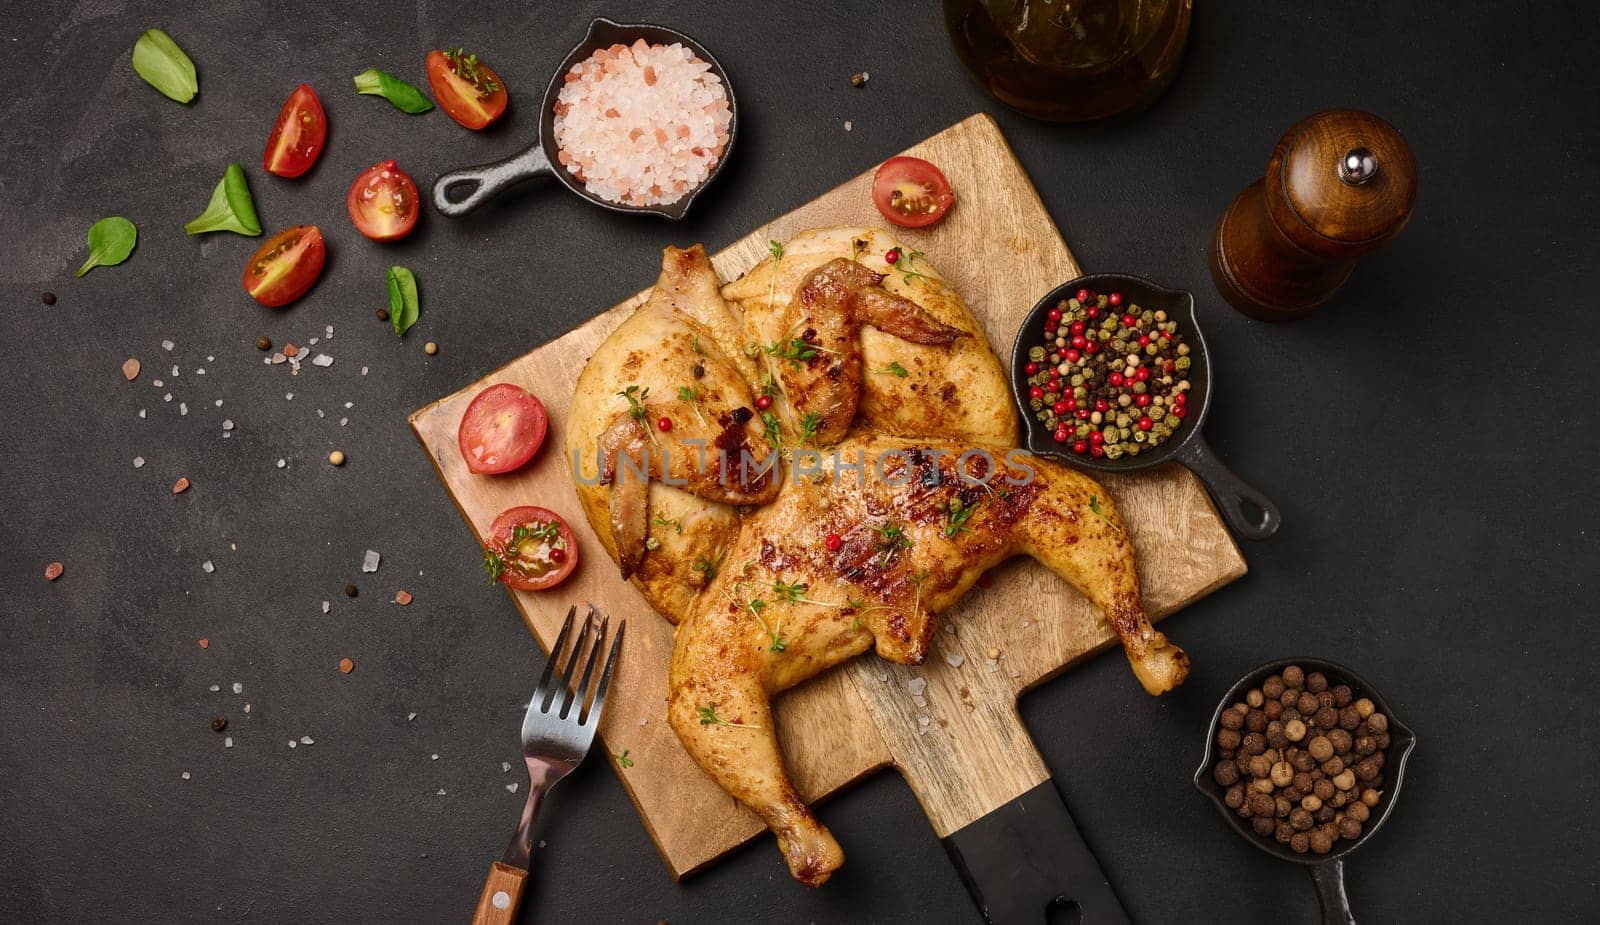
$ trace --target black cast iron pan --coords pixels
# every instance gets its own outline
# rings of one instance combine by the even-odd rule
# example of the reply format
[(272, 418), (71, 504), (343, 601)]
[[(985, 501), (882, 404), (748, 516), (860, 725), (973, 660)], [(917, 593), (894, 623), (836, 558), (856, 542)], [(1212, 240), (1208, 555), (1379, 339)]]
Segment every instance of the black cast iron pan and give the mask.
[[(1240, 537), (1257, 540), (1271, 537), (1281, 524), (1281, 514), (1271, 501), (1232, 472), (1217, 457), (1200, 435), (1211, 397), (1212, 370), (1209, 355), (1196, 317), (1194, 296), (1188, 291), (1165, 289), (1142, 277), (1120, 274), (1092, 274), (1066, 282), (1045, 295), (1028, 314), (1014, 344), (1010, 376), (1013, 395), (1025, 423), (1025, 448), (1034, 453), (1048, 456), (1079, 467), (1102, 472), (1133, 472), (1175, 461), (1191, 469), (1203, 481), (1229, 527)], [(1161, 309), (1178, 322), (1179, 332), (1191, 350), (1189, 414), (1170, 440), (1153, 451), (1115, 460), (1076, 454), (1067, 446), (1056, 442), (1030, 406), (1025, 366), (1030, 348), (1043, 342), (1047, 311), (1082, 288), (1098, 293), (1121, 292), (1125, 305), (1134, 304), (1149, 310)]]
[[(595, 205), (616, 212), (657, 215), (674, 220), (683, 218), (696, 197), (715, 179), (727, 162), (737, 136), (738, 112), (732, 84), (716, 59), (700, 43), (675, 30), (651, 24), (620, 24), (601, 17), (592, 21), (587, 36), (569, 54), (552, 75), (541, 105), (538, 140), (522, 152), (499, 162), (452, 171), (438, 178), (433, 187), (433, 202), (438, 211), (450, 217), (462, 217), (514, 185), (545, 175), (552, 175), (567, 189)], [(567, 170), (559, 166), (558, 149), (554, 135), (554, 106), (568, 70), (598, 50), (616, 44), (628, 45), (640, 39), (650, 44), (680, 43), (711, 66), (711, 70), (723, 83), (731, 114), (728, 141), (720, 159), (703, 182), (674, 203), (652, 206), (634, 206), (612, 202), (592, 194)]]
[[(1256, 668), (1240, 679), (1221, 699), (1207, 729), (1203, 759), (1194, 776), (1194, 785), (1215, 805), (1232, 828), (1255, 847), (1275, 857), (1305, 866), (1317, 886), (1324, 925), (1353, 925), (1354, 919), (1344, 885), (1343, 859), (1369, 841), (1389, 818), (1400, 793), (1407, 760), (1417, 741), (1413, 732), (1401, 722), (1377, 690), (1348, 668), (1324, 659), (1304, 657), (1277, 660)], [(1298, 665), (1308, 673), (1320, 671), (1327, 677), (1330, 687), (1342, 684), (1350, 686), (1355, 697), (1367, 697), (1388, 720), (1389, 748), (1384, 751), (1382, 798), (1355, 841), (1339, 840), (1330, 854), (1300, 854), (1270, 837), (1258, 836), (1247, 821), (1224, 803), (1226, 789), (1214, 780), (1213, 769), (1217, 759), (1216, 739), (1222, 712), (1244, 699), (1247, 692), (1290, 665)]]

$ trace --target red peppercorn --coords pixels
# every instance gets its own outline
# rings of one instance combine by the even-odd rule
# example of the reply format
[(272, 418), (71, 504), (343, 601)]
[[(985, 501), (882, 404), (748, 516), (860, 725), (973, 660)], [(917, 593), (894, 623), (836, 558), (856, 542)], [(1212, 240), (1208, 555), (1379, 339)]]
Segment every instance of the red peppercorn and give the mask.
[(1039, 387), (1035, 386), (1030, 388), (1029, 393), (1030, 399), (1042, 399), (1045, 391)]
[(673, 425), (671, 419), (667, 417), (662, 417), (658, 419), (657, 424), (658, 429), (663, 432), (667, 432), (671, 430)]
[(1112, 292), (1108, 298), (1108, 304), (1114, 307), (1120, 306), (1123, 300), (1122, 295), (1118, 292)]
[(900, 255), (898, 248), (892, 248), (886, 252), (884, 258), (886, 262), (891, 265), (897, 263)]
[(1180, 391), (1175, 394), (1174, 399), (1175, 403), (1181, 406), (1186, 404), (1187, 400), (1187, 392)]
[(1066, 415), (1071, 409), (1066, 401), (1058, 401), (1054, 403), (1052, 410), (1058, 416)]
[(1074, 413), (1078, 419), (1087, 420), (1091, 414), (1090, 410), (1086, 408), (1078, 408)]
[(1078, 440), (1073, 443), (1072, 448), (1074, 452), (1081, 455), (1087, 452), (1089, 448), (1089, 443), (1085, 440)]
[(1108, 399), (1097, 399), (1094, 404), (1094, 409), (1102, 413), (1109, 411), (1110, 405)]
[(1153, 423), (1152, 419), (1146, 416), (1138, 419), (1137, 425), (1140, 430), (1147, 431), (1153, 427)]
[(1086, 327), (1083, 321), (1076, 321), (1071, 324), (1069, 330), (1072, 335), (1081, 335), (1085, 333)]
[(1121, 319), (1122, 326), (1128, 328), (1132, 328), (1136, 326), (1137, 320), (1132, 314), (1124, 314)]
[(1070, 436), (1069, 432), (1064, 428), (1057, 428), (1053, 433), (1053, 439), (1058, 443), (1066, 443)]
[(1047, 313), (1047, 318), (1049, 322), (1057, 322), (1061, 319), (1062, 315), (1059, 309), (1052, 308)]
[(770, 408), (772, 404), (772, 398), (766, 395), (762, 395), (756, 398), (756, 407), (761, 410), (766, 410)]
[(1089, 319), (1099, 319), (1100, 313), (1098, 306), (1092, 306), (1087, 309), (1086, 314)]
[(1080, 360), (1082, 355), (1078, 349), (1068, 349), (1063, 355), (1067, 362), (1072, 363), (1076, 363)]
[(550, 561), (557, 564), (562, 563), (566, 557), (566, 553), (564, 549), (558, 547), (550, 548), (549, 555)]
[(1137, 340), (1140, 346), (1146, 346), (1150, 344), (1150, 339), (1148, 335), (1140, 335)]
[(1150, 371), (1148, 367), (1139, 367), (1135, 374), (1137, 381), (1143, 382), (1148, 380), (1150, 376)]
[(1089, 439), (1092, 446), (1098, 446), (1103, 444), (1104, 440), (1103, 432), (1095, 431), (1090, 434)]
[(1181, 420), (1186, 418), (1187, 411), (1186, 406), (1179, 405), (1172, 409), (1172, 414)]
[(1095, 445), (1090, 447), (1090, 454), (1094, 457), (1103, 457), (1105, 453), (1104, 447), (1099, 445)]
[(1071, 343), (1072, 347), (1081, 350), (1086, 346), (1087, 342), (1086, 338), (1080, 334), (1071, 338)]
[(1140, 407), (1148, 407), (1151, 403), (1151, 396), (1146, 393), (1143, 393), (1135, 395), (1134, 400), (1135, 404)]
[(1085, 303), (1089, 301), (1090, 292), (1086, 289), (1081, 288), (1077, 291), (1076, 296), (1077, 300), (1081, 303)]
[(836, 551), (841, 548), (842, 542), (842, 537), (836, 533), (830, 533), (825, 538), (825, 545), (828, 550), (832, 551)]
[(1085, 348), (1085, 352), (1091, 355), (1098, 352), (1100, 348), (1099, 342), (1095, 340), (1088, 340)]
[(1038, 362), (1029, 361), (1025, 366), (1025, 373), (1030, 376), (1035, 375), (1038, 371)]
[(1124, 383), (1124, 376), (1119, 372), (1112, 372), (1108, 378), (1109, 384), (1113, 387), (1121, 387)]
[(1075, 398), (1067, 398), (1064, 402), (1068, 411), (1073, 411), (1077, 410), (1077, 404)]

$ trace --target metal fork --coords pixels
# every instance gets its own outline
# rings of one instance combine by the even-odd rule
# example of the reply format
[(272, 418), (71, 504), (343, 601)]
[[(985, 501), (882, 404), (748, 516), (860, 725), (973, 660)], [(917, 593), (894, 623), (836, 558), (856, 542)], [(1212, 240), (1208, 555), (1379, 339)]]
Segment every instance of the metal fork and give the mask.
[[(492, 865), (474, 914), (473, 925), (504, 925), (515, 920), (528, 874), (534, 818), (546, 794), (581, 763), (593, 742), (626, 624), (622, 620), (608, 650), (605, 646), (609, 620), (590, 605), (580, 630), (558, 674), (557, 664), (573, 628), (576, 607), (570, 608), (525, 715), (521, 731), (522, 746), (530, 777), (528, 796), (519, 823), (500, 860)], [(591, 629), (598, 625), (598, 633), (588, 652), (579, 681), (572, 685), (573, 671), (585, 651)], [(600, 669), (591, 704), (585, 705), (598, 661)]]

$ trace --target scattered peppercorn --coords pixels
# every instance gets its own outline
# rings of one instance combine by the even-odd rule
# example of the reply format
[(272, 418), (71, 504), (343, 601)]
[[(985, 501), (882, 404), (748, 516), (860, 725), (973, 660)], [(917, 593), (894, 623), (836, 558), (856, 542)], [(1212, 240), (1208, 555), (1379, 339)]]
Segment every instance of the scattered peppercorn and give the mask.
[(424, 350), (427, 355), (435, 355), (439, 352), (439, 347), (437, 343), (432, 341), (427, 341), (424, 346)]
[(1221, 754), (1213, 769), (1213, 779), (1222, 791), (1224, 805), (1249, 822), (1252, 831), (1283, 844), (1296, 853), (1330, 854), (1340, 840), (1352, 841), (1360, 837), (1382, 798), (1384, 752), (1389, 740), (1389, 721), (1369, 698), (1356, 698), (1354, 690), (1321, 672), (1306, 672), (1298, 666), (1289, 666), (1249, 691), (1220, 714), (1214, 736)]
[(49, 290), (42, 292), (41, 299), (44, 305), (53, 305), (56, 303), (57, 299), (56, 295)]
[(400, 590), (395, 594), (395, 603), (405, 607), (412, 602), (413, 597), (408, 591)]
[(346, 456), (343, 451), (335, 450), (329, 454), (328, 461), (332, 466), (342, 466), (346, 461)]
[(347, 674), (353, 672), (355, 665), (352, 659), (346, 657), (339, 660), (338, 667), (341, 672)]
[(388, 310), (384, 308), (379, 308), (375, 310), (375, 317), (380, 321), (387, 321), (391, 318)]
[(351, 583), (344, 586), (343, 593), (350, 598), (354, 598), (358, 596), (359, 590), (355, 584)]
[(856, 88), (860, 88), (864, 86), (868, 79), (867, 74), (863, 72), (857, 72), (851, 76), (851, 85)]
[(44, 568), (44, 576), (47, 581), (54, 581), (59, 579), (64, 572), (64, 565), (60, 562), (51, 562)]
[(228, 720), (222, 716), (216, 716), (210, 724), (213, 731), (218, 733), (222, 732), (227, 728)]
[(266, 336), (262, 336), (257, 338), (256, 345), (257, 349), (263, 351), (271, 349), (272, 343), (270, 339)]

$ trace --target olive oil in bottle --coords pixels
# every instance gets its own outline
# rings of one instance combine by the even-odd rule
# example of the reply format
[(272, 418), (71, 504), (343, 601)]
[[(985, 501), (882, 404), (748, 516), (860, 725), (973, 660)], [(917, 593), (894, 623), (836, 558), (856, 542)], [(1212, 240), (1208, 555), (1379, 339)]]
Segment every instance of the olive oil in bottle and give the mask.
[(1067, 122), (1094, 120), (1149, 104), (1165, 90), (1177, 69), (1189, 30), (1192, 0), (944, 0), (945, 23), (957, 54), (974, 77), (1005, 105), (1040, 119)]

